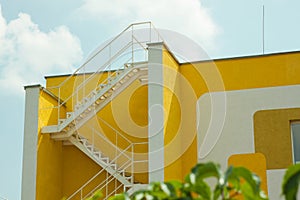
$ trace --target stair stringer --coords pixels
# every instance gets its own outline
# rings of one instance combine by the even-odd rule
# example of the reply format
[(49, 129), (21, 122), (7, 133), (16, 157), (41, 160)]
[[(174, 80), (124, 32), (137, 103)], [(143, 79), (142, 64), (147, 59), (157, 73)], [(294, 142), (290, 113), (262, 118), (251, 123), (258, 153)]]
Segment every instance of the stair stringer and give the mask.
[[(58, 140), (65, 140), (67, 139), (90, 119), (103, 108), (123, 91), (132, 83), (137, 80), (141, 77), (147, 76), (148, 70), (147, 66), (142, 67), (136, 67), (132, 68), (125, 73), (121, 76), (115, 79), (105, 91), (101, 91), (89, 99), (87, 100), (86, 104), (82, 106), (82, 107), (71, 114), (71, 116), (63, 121), (62, 123), (58, 125), (46, 126), (42, 128), (42, 133), (51, 133), (51, 138)], [(114, 86), (122, 81), (122, 83), (117, 89), (113, 90)], [(110, 95), (104, 98), (103, 97), (104, 95)], [(138, 70), (134, 73), (133, 72), (134, 70)]]
[(110, 162), (108, 158), (106, 158), (107, 160), (106, 162), (104, 161), (95, 154), (93, 154), (94, 150), (88, 150), (79, 140), (74, 137), (71, 137), (70, 136), (69, 141), (79, 149), (91, 159), (95, 162), (110, 174), (115, 178), (121, 183), (123, 184), (124, 188), (129, 188), (133, 187), (133, 179), (132, 174), (130, 177), (126, 177), (123, 169), (118, 169), (118, 166), (115, 164)]

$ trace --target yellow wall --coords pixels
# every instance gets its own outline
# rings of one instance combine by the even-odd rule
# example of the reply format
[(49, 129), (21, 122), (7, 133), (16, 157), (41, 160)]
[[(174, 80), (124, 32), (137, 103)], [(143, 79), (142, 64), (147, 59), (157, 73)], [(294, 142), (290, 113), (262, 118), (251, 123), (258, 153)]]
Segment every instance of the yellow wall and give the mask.
[[(63, 146), (63, 159), (64, 157), (63, 166), (63, 172), (62, 176), (63, 186), (63, 196), (68, 197), (79, 188), (88, 181), (102, 169), (98, 164), (93, 161), (87, 156), (77, 148), (74, 146)], [(100, 184), (105, 179), (108, 174), (104, 171), (101, 173), (86, 186), (83, 191), (83, 196), (87, 195), (90, 191)], [(119, 184), (119, 182), (112, 181), (108, 185), (117, 187)], [(74, 196), (74, 199), (80, 199), (80, 192)], [(106, 190), (107, 189), (103, 188), (102, 191), (105, 196)]]
[[(182, 119), (186, 114), (189, 118), (190, 122), (186, 122), (190, 124), (183, 123), (185, 133), (191, 140), (192, 138), (191, 145), (183, 155), (183, 173), (186, 174), (192, 166), (196, 164), (197, 160), (196, 123), (196, 113), (195, 109), (197, 100), (204, 94), (208, 92), (236, 90), (277, 86), (300, 84), (300, 77), (296, 74), (300, 74), (300, 69), (299, 67), (300, 55), (300, 52), (290, 53), (252, 57), (229, 59), (223, 59), (212, 61), (199, 62), (182, 64), (180, 66), (180, 73), (186, 78), (182, 80), (189, 81), (185, 86), (181, 84), (182, 88), (186, 88), (182, 91), (183, 105), (184, 111), (189, 114), (182, 113)], [(195, 93), (196, 98), (188, 94), (187, 88), (192, 88)]]
[(36, 199), (41, 200), (46, 200), (61, 199), (62, 195), (62, 177), (63, 173), (62, 168), (63, 164), (62, 145), (62, 141), (55, 141), (51, 139), (49, 134), (41, 134), (40, 131), (43, 126), (56, 124), (57, 118), (57, 109), (53, 109), (53, 105), (57, 102), (47, 93), (43, 90), (41, 90), (40, 95), (39, 104), (38, 139), (37, 156), (37, 160), (36, 195)]
[[(118, 146), (122, 149), (126, 148), (131, 143), (136, 143), (133, 147), (135, 161), (136, 160), (145, 161), (142, 163), (134, 163), (134, 171), (136, 171), (135, 177), (135, 181), (142, 183), (148, 183), (148, 162), (147, 164), (148, 157), (147, 153), (148, 149), (148, 89), (147, 85), (142, 85), (137, 79), (108, 105), (96, 115), (107, 122), (111, 126), (119, 132), (123, 136), (117, 138)], [(102, 121), (98, 120), (98, 124), (101, 130), (113, 143), (117, 143), (113, 137), (116, 136), (115, 131)], [(127, 155), (130, 156), (131, 148)]]
[[(63, 76), (59, 76), (47, 77), (46, 88), (50, 91), (55, 95), (59, 97), (64, 102), (66, 102), (67, 111), (69, 112), (72, 111), (74, 105), (81, 101), (83, 97), (87, 96), (88, 94), (100, 84), (106, 82), (107, 78), (111, 73), (107, 72), (103, 72), (105, 73), (88, 74), (88, 73), (84, 75), (74, 75), (70, 77), (69, 75)], [(85, 87), (80, 87), (78, 90), (77, 88), (82, 82), (86, 81), (86, 83)]]
[(228, 160), (228, 166), (233, 166), (238, 167), (240, 166), (245, 167), (260, 177), (261, 181), (261, 189), (266, 193), (264, 194), (268, 194), (267, 181), (267, 176), (266, 159), (264, 155), (260, 153), (253, 153), (249, 154), (235, 154), (229, 157)]
[[(56, 141), (50, 138), (50, 134), (41, 134), (40, 131), (41, 127), (49, 125), (56, 125), (58, 111), (52, 106), (56, 105), (56, 99), (43, 90), (41, 90), (39, 104), (39, 125), (37, 161), (37, 174), (36, 181), (37, 179), (36, 199), (45, 200), (59, 200), (63, 197), (68, 197), (99, 171), (101, 170), (101, 167), (84, 154), (74, 146), (64, 146), (62, 141)], [(105, 179), (107, 173), (101, 173), (97, 178), (85, 187), (83, 194), (85, 194)], [(119, 182), (112, 181), (109, 185), (110, 191), (114, 186), (118, 186)], [(79, 200), (79, 194), (74, 198)], [(62, 111), (66, 112), (64, 107)], [(61, 113), (63, 116), (65, 113)], [(105, 195), (105, 190), (103, 190), (103, 191)]]
[(166, 48), (163, 51), (163, 84), (164, 88), (163, 93), (164, 93), (163, 98), (165, 127), (164, 132), (164, 147), (165, 145), (164, 154), (165, 170), (164, 174), (165, 180), (176, 179), (182, 179), (182, 163), (180, 159), (181, 153), (181, 134), (179, 134), (179, 129), (181, 121), (181, 114), (179, 98), (180, 98), (179, 79), (177, 79), (179, 67), (178, 63)]
[[(300, 53), (294, 53), (232, 59), (224, 59), (213, 61), (178, 64), (170, 53), (165, 48), (163, 54), (164, 92), (165, 126), (164, 138), (165, 148), (165, 179), (181, 179), (197, 162), (196, 102), (204, 93), (227, 90), (236, 90), (298, 84), (300, 83), (299, 75), (300, 71), (299, 65)], [(55, 191), (58, 196), (68, 194), (100, 168), (74, 147), (62, 147), (61, 142), (50, 140), (49, 135), (39, 135), (37, 185), (37, 197), (44, 199)], [(79, 130), (91, 138), (91, 132), (88, 126), (93, 125), (114, 143), (116, 143), (114, 136), (115, 129), (131, 141), (138, 142), (146, 142), (148, 134), (148, 115), (147, 111), (148, 101), (148, 88), (136, 81), (96, 115), (105, 121), (110, 125), (108, 125), (95, 117)], [(57, 119), (56, 109), (42, 109), (39, 114), (41, 120), (39, 127), (56, 123)], [(70, 79), (60, 92), (62, 99), (66, 99), (73, 91), (74, 86), (83, 80), (83, 76), (77, 76)], [(41, 93), (40, 107), (44, 108), (55, 105), (55, 101), (47, 94)], [(62, 82), (68, 76), (47, 77), (47, 87), (55, 86)], [(85, 88), (86, 94), (107, 76), (105, 73), (98, 76)], [(135, 148), (135, 156), (144, 159), (147, 155), (147, 144)], [(74, 99), (69, 99), (61, 114), (72, 110)], [(147, 173), (142, 173), (137, 176), (137, 180), (144, 183), (148, 181)], [(75, 179), (75, 176), (80, 168), (84, 171), (89, 171)], [(124, 148), (126, 142), (119, 138), (119, 147)], [(268, 168), (272, 168), (268, 160), (268, 155), (266, 155)], [(58, 90), (51, 88), (52, 92), (58, 95)], [(258, 144), (257, 148), (257, 152), (262, 151)], [(78, 98), (83, 98), (81, 90)], [(147, 165), (140, 168), (147, 169)], [(82, 162), (87, 163), (82, 166)]]
[[(146, 183), (148, 182), (148, 176), (147, 169), (148, 171), (147, 156), (148, 146), (146, 143), (148, 140), (147, 135), (148, 137), (148, 115), (147, 111), (148, 101), (148, 88), (146, 85), (142, 85), (138, 80), (136, 80), (112, 101), (101, 110), (97, 114), (78, 130), (79, 134), (84, 136), (91, 141), (96, 141), (95, 146), (103, 150), (105, 155), (111, 158), (115, 157), (115, 154), (121, 151), (131, 143), (139, 143), (130, 148), (126, 154), (131, 157), (131, 149), (135, 152), (135, 159), (140, 160), (145, 160), (145, 163), (136, 163), (134, 167), (138, 173), (135, 176), (135, 182)], [(76, 85), (83, 80), (83, 75), (78, 75), (67, 80), (68, 76), (47, 77), (47, 86), (53, 91), (59, 91), (51, 88), (56, 85), (60, 85), (64, 81), (64, 85), (61, 90), (62, 99), (66, 99), (73, 92)], [(94, 77), (85, 88), (86, 95), (107, 77), (108, 73), (94, 75), (96, 76)], [(107, 142), (102, 139), (93, 129), (97, 130), (97, 132), (106, 136), (113, 144), (117, 144), (119, 148), (118, 152)], [(75, 99), (69, 98), (66, 105), (68, 111), (72, 111), (72, 102), (73, 104)], [(120, 165), (124, 162), (125, 156), (120, 156), (116, 162)], [(131, 172), (131, 167), (126, 170)], [(88, 75), (84, 77), (87, 79)], [(116, 130), (119, 134), (116, 134)]]
[(255, 151), (264, 154), (267, 160), (267, 169), (283, 169), (288, 167), (293, 163), (292, 152), (292, 145), (290, 123), (293, 120), (300, 120), (300, 108), (295, 108), (293, 109), (286, 109), (266, 110), (262, 110), (255, 113), (254, 118), (254, 131)]

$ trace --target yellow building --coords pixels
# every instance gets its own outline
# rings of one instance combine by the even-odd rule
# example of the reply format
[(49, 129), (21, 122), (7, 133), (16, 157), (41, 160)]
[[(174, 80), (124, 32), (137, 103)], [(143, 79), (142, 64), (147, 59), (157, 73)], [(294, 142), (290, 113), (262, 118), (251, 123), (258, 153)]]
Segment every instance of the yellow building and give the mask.
[(126, 190), (130, 192), (143, 187), (149, 182), (176, 179), (182, 179), (197, 162), (215, 161), (221, 164), (224, 169), (228, 165), (244, 165), (261, 176), (263, 187), (272, 200), (279, 199), (280, 185), (284, 171), (288, 166), (300, 160), (300, 75), (300, 52), (292, 52), (255, 56), (189, 62), (179, 59), (175, 52), (170, 51), (167, 44), (150, 22), (131, 25), (115, 38), (100, 48), (73, 74), (46, 77), (46, 86), (36, 85), (26, 86), (24, 148), (22, 190), (22, 199), (58, 200), (64, 197), (68, 199), (84, 199), (97, 189), (101, 189), (106, 197)]

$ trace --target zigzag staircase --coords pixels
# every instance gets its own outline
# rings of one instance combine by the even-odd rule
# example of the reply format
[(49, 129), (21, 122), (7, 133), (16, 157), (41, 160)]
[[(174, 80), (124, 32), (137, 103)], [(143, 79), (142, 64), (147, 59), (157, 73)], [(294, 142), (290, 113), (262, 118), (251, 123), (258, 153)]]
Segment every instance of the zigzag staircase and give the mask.
[[(118, 180), (122, 185), (117, 186), (114, 190), (110, 192), (111, 193), (106, 192), (106, 198), (116, 193), (122, 186), (124, 192), (129, 188), (133, 187), (134, 182), (133, 177), (133, 173), (127, 173), (126, 169), (132, 167), (133, 163), (132, 158), (128, 157), (126, 162), (124, 162), (121, 166), (117, 166), (115, 162), (118, 158), (125, 155), (126, 151), (132, 147), (130, 146), (123, 150), (117, 157), (112, 160), (105, 156), (92, 144), (85, 138), (77, 135), (78, 136), (73, 136), (68, 140), (103, 168), (97, 173), (88, 181), (83, 185), (67, 199), (71, 199), (77, 195), (80, 195), (80, 199), (84, 199), (90, 196), (94, 192), (99, 189), (101, 190), (106, 189), (107, 185), (114, 180), (114, 178)], [(105, 170), (109, 175), (94, 188), (86, 194), (83, 193), (84, 188), (101, 174), (104, 172)]]
[(115, 72), (115, 75), (106, 80), (106, 84), (100, 84), (93, 90), (80, 102), (75, 106), (75, 112), (69, 112), (66, 119), (61, 119), (60, 124), (56, 125), (48, 126), (42, 128), (42, 133), (54, 133), (52, 136), (53, 139), (59, 139), (64, 140), (69, 137), (79, 128), (84, 124), (103, 108), (134, 81), (138, 79), (142, 79), (147, 77), (147, 73), (148, 69), (146, 63), (138, 63), (139, 67), (134, 67), (134, 64), (126, 65), (125, 70)]
[[(52, 133), (51, 138), (58, 140), (66, 140), (74, 145), (99, 165), (103, 168), (92, 178), (69, 197), (68, 199), (71, 199), (80, 192), (80, 199), (84, 199), (91, 195), (94, 191), (98, 189), (102, 190), (106, 188), (108, 184), (114, 181), (114, 178), (123, 185), (117, 185), (114, 190), (106, 193), (106, 198), (117, 193), (117, 191), (128, 191), (135, 186), (134, 178), (133, 174), (134, 158), (133, 156), (135, 143), (128, 143), (127, 147), (123, 149), (118, 148), (118, 146), (110, 141), (102, 133), (97, 133), (97, 136), (100, 137), (114, 149), (119, 152), (111, 158), (107, 156), (91, 141), (83, 136), (78, 134), (77, 130), (82, 126), (111, 101), (134, 81), (138, 79), (145, 79), (147, 76), (147, 69), (145, 65), (141, 67), (133, 67), (133, 65), (117, 75), (114, 79), (110, 79), (108, 85), (99, 85), (99, 88), (95, 88), (91, 93), (88, 98), (84, 98), (84, 102), (80, 102), (74, 112), (68, 113), (68, 117), (59, 124), (54, 126), (43, 127), (43, 133)], [(109, 174), (106, 179), (99, 184), (87, 194), (83, 195), (82, 191), (84, 190), (85, 186), (98, 177), (98, 176), (105, 171)], [(125, 137), (115, 131), (119, 137)], [(117, 162), (120, 160), (124, 160), (121, 162)]]
[[(97, 139), (102, 141), (115, 150), (115, 155), (109, 156), (101, 150), (101, 145), (97, 145), (94, 139), (90, 138), (78, 133), (78, 129), (82, 127), (102, 109), (137, 79), (143, 82), (147, 81), (148, 68), (147, 63), (147, 59), (141, 60), (140, 58), (136, 63), (136, 57), (140, 55), (140, 51), (144, 52), (147, 58), (147, 43), (162, 41), (156, 29), (157, 35), (157, 39), (153, 39), (153, 26), (151, 22), (141, 23), (133, 24), (127, 28), (120, 34), (101, 49), (69, 77), (56, 87), (46, 88), (57, 94), (58, 104), (56, 108), (58, 111), (58, 123), (55, 125), (42, 127), (42, 134), (51, 134), (51, 138), (64, 141), (75, 146), (88, 156), (102, 168), (98, 173), (67, 198), (70, 199), (84, 199), (89, 196), (97, 189), (105, 190), (106, 198), (120, 191), (129, 191), (133, 192), (135, 187), (143, 187), (143, 185), (136, 184), (134, 178), (134, 168), (135, 164), (134, 149), (136, 144), (129, 141), (125, 147), (119, 148), (117, 144), (111, 142), (104, 134), (100, 133), (93, 129), (93, 134), (98, 137)], [(92, 73), (88, 73), (87, 79), (85, 73), (80, 71), (86, 68), (87, 64), (97, 57), (108, 48), (111, 49), (113, 44), (123, 37), (129, 30), (131, 41), (123, 46), (113, 53), (109, 52), (109, 59), (104, 61), (99, 68)], [(67, 82), (78, 75), (84, 78), (82, 82), (76, 87), (71, 95), (63, 100), (61, 96), (61, 90)], [(134, 26), (145, 25), (150, 25), (149, 39), (138, 40), (138, 35), (134, 35)], [(108, 77), (100, 83), (97, 82), (96, 86), (86, 94), (82, 95), (82, 91), (84, 91), (86, 86), (92, 82), (97, 76), (104, 72), (108, 72)], [(86, 186), (96, 179), (100, 174), (106, 172), (106, 177), (103, 181), (88, 192), (83, 192)], [(61, 109), (71, 100), (76, 103), (72, 111), (67, 113), (65, 118), (61, 118)], [(112, 69), (111, 66), (118, 64), (120, 57), (124, 57), (124, 55), (128, 57), (122, 67)], [(108, 184), (116, 181), (121, 184), (115, 184), (114, 190), (108, 190)], [(124, 137), (115, 130), (116, 137)], [(136, 56), (134, 52), (139, 52)]]

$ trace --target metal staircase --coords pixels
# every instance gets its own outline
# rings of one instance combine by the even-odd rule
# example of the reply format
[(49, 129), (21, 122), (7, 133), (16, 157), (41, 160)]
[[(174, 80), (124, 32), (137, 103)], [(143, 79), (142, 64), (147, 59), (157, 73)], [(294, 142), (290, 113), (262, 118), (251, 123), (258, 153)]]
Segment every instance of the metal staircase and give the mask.
[[(115, 194), (119, 191), (127, 191), (131, 193), (135, 191), (135, 190), (144, 186), (144, 184), (137, 183), (134, 179), (135, 165), (142, 162), (146, 163), (148, 159), (142, 160), (141, 159), (135, 160), (135, 148), (139, 145), (145, 145), (148, 143), (133, 143), (120, 133), (114, 129), (115, 136), (115, 141), (111, 141), (106, 137), (100, 133), (96, 130), (91, 128), (90, 132), (93, 139), (88, 139), (80, 135), (73, 135), (67, 140), (78, 148), (100, 166), (102, 169), (97, 173), (77, 190), (71, 195), (70, 195), (68, 199), (77, 199), (80, 195), (80, 199), (84, 199), (89, 196), (94, 192), (99, 189), (105, 192), (105, 199)], [(91, 190), (87, 193), (82, 192), (87, 188), (87, 186), (105, 172), (107, 174), (106, 178), (99, 183)], [(106, 150), (114, 153), (113, 160), (102, 151), (99, 150), (97, 143), (100, 139), (100, 146), (110, 145), (111, 149)], [(108, 191), (108, 185), (112, 183), (117, 180), (120, 183), (115, 185), (114, 189)], [(122, 149), (119, 146), (118, 141), (124, 145)]]
[[(148, 69), (146, 63), (139, 63), (137, 64), (127, 64), (125, 69), (121, 71), (116, 71), (113, 76), (101, 83), (87, 95), (87, 96), (77, 103), (73, 112), (68, 112), (66, 119), (60, 119), (59, 124), (50, 126), (46, 126), (42, 128), (42, 133), (53, 133), (52, 136), (53, 139), (64, 140), (71, 136), (77, 130), (103, 108), (134, 81), (142, 77), (147, 76)], [(134, 66), (137, 65), (137, 67)]]
[[(46, 88), (57, 96), (57, 105), (53, 108), (57, 110), (57, 124), (43, 127), (41, 131), (44, 134), (51, 134), (51, 138), (58, 140), (63, 140), (74, 145), (88, 156), (102, 168), (97, 174), (84, 184), (67, 199), (84, 199), (89, 196), (97, 189), (105, 190), (106, 199), (120, 190), (133, 192), (135, 187), (143, 187), (140, 185), (135, 185), (134, 175), (135, 171), (134, 167), (136, 162), (146, 162), (142, 159), (136, 160), (135, 155), (135, 145), (145, 145), (145, 143), (133, 143), (112, 127), (116, 139), (113, 143), (103, 134), (90, 126), (92, 137), (87, 136), (78, 132), (78, 129), (86, 125), (88, 121), (116, 97), (130, 85), (137, 80), (143, 83), (147, 82), (148, 69), (147, 60), (148, 56), (147, 43), (161, 42), (162, 38), (151, 22), (132, 24), (90, 57), (87, 61), (72, 74), (58, 85), (50, 86)], [(106, 178), (93, 189), (87, 193), (82, 191), (102, 173), (106, 173)], [(117, 139), (119, 137), (127, 144), (120, 149)], [(115, 182), (115, 188), (109, 191), (108, 186), (111, 182)], [(74, 86), (73, 90), (69, 96), (66, 95), (72, 83)], [(64, 109), (69, 110), (64, 117)], [(141, 26), (145, 28), (136, 28)], [(109, 149), (110, 152), (104, 152)], [(93, 85), (92, 89), (88, 89)], [(111, 152), (115, 152), (112, 156)], [(107, 148), (102, 147), (106, 145)]]
[[(131, 168), (133, 164), (133, 161), (130, 157), (122, 166), (118, 166), (114, 162), (120, 157), (125, 154), (128, 149), (133, 148), (130, 146), (122, 151), (117, 157), (110, 161), (110, 159), (104, 156), (101, 151), (94, 147), (94, 145), (90, 143), (87, 139), (81, 136), (72, 136), (69, 141), (73, 144), (103, 168), (97, 173), (88, 181), (84, 184), (76, 191), (67, 198), (71, 199), (80, 193), (80, 199), (84, 199), (89, 196), (93, 194), (98, 189), (102, 190), (107, 188), (109, 183), (111, 183), (115, 179), (119, 181), (122, 185), (117, 186), (114, 190), (110, 192), (111, 193), (106, 192), (106, 198), (114, 194), (122, 187), (124, 192), (128, 188), (132, 188), (134, 183), (133, 180), (133, 173), (126, 173), (126, 169)], [(103, 173), (104, 171), (108, 174), (106, 178), (102, 181), (94, 188), (86, 194), (83, 194), (83, 191), (86, 186)]]

